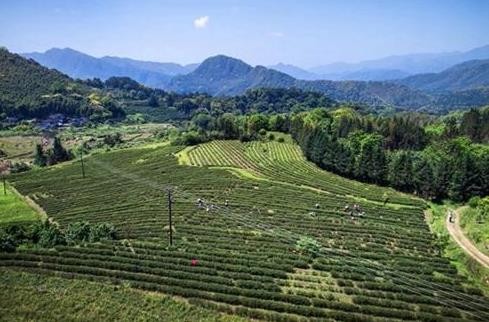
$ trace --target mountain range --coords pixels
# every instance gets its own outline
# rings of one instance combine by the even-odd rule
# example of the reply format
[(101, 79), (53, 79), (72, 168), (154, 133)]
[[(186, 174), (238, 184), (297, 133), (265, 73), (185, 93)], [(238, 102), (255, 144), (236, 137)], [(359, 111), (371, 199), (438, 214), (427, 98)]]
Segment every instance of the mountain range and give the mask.
[(42, 53), (26, 53), (21, 55), (27, 58), (33, 59), (42, 65), (59, 70), (73, 78), (85, 79), (90, 78), (97, 78), (105, 80), (113, 76), (127, 76), (147, 86), (158, 88), (164, 87), (171, 77), (189, 72), (196, 68), (197, 64), (186, 65), (184, 66), (174, 63), (165, 63), (141, 61), (132, 59), (107, 56), (99, 58), (94, 57), (69, 48), (60, 49), (54, 48)]
[(339, 80), (388, 80), (421, 73), (437, 73), (460, 63), (471, 60), (489, 59), (489, 45), (487, 45), (463, 52), (429, 53), (390, 56), (378, 59), (362, 61), (357, 63), (335, 63), (309, 68), (308, 72), (315, 74), (324, 79)]
[[(457, 64), (471, 60), (489, 59), (489, 45), (462, 52), (415, 54), (391, 56), (373, 60), (368, 60), (355, 63), (345, 63), (341, 62), (318, 66), (307, 69), (301, 68), (293, 65), (280, 63), (275, 65), (268, 66), (268, 68), (276, 70), (301, 80), (346, 80), (379, 81), (401, 79), (415, 74), (438, 73)], [(43, 53), (34, 52), (22, 54), (24, 57), (31, 58), (45, 66), (56, 69), (74, 78), (92, 78), (96, 77), (104, 80), (112, 76), (127, 76), (147, 86), (163, 88), (172, 76), (187, 74), (195, 69), (199, 64), (182, 65), (170, 62), (166, 63), (143, 61), (126, 58), (108, 56), (97, 58), (69, 48), (52, 48)]]
[[(483, 105), (489, 103), (489, 60), (473, 60), (452, 66), (440, 72), (426, 73), (405, 77), (406, 73), (399, 69), (386, 69), (349, 71), (365, 78), (381, 79), (380, 74), (390, 74), (393, 79), (389, 81), (370, 81), (348, 80), (341, 81), (325, 80), (317, 80), (311, 72), (305, 71), (291, 65), (280, 64), (269, 68), (262, 66), (252, 66), (238, 59), (222, 55), (211, 57), (198, 64), (184, 66), (172, 63), (143, 62), (126, 58), (110, 57), (97, 58), (69, 49), (52, 49), (42, 54), (23, 54), (48, 67), (57, 69), (75, 78), (90, 78), (95, 77), (106, 79), (111, 76), (128, 76), (147, 86), (160, 88), (181, 93), (200, 92), (216, 95), (235, 95), (244, 93), (248, 89), (263, 87), (276, 88), (296, 88), (321, 92), (336, 100), (379, 106), (393, 106), (405, 109), (447, 109)], [(420, 54), (402, 58), (384, 58), (385, 62), (391, 62), (382, 67), (396, 67), (395, 62), (412, 60), (411, 66), (424, 66), (430, 70), (437, 69), (442, 65), (465, 58), (485, 56), (487, 46), (464, 53), (440, 54)], [(370, 66), (381, 66), (379, 61), (370, 61)], [(337, 63), (334, 72), (342, 69)], [(428, 60), (439, 63), (428, 64)], [(290, 74), (301, 74), (295, 78)]]

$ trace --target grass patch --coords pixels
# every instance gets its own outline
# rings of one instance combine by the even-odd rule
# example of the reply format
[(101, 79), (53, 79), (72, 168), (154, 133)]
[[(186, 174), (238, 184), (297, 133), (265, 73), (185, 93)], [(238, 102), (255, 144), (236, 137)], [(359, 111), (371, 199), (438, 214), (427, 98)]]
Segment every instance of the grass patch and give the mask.
[(7, 186), (7, 195), (3, 195), (3, 185), (0, 190), (0, 224), (5, 224), (21, 222), (29, 222), (39, 220), (39, 216), (37, 212), (32, 209), (21, 197), (16, 194), (11, 187)]
[(461, 227), (465, 234), (473, 243), (479, 250), (489, 256), (489, 221), (485, 221), (479, 222), (478, 213), (476, 209), (468, 207), (464, 207), (461, 212), (460, 223)]

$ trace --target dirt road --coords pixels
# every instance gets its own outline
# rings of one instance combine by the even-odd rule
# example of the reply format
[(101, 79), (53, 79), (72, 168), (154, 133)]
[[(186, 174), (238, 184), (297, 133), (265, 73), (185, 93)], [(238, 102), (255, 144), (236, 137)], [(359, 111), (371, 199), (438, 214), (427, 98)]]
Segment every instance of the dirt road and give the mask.
[(485, 267), (489, 269), (489, 256), (485, 255), (475, 247), (471, 241), (465, 236), (460, 226), (460, 208), (455, 213), (455, 219), (453, 223), (449, 221), (449, 215), (447, 215), (446, 222), (446, 226), (451, 236), (464, 251), (475, 260)]

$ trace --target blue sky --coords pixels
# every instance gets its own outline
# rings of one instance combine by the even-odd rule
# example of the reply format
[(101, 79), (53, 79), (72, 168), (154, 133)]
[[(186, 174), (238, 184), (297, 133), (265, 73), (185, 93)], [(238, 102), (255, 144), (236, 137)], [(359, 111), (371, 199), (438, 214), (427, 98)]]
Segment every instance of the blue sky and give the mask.
[(463, 50), (489, 44), (489, 1), (483, 0), (318, 0), (173, 0), (132, 0), (0, 0), (0, 44), (15, 52), (43, 51), (52, 47), (70, 47), (95, 56), (112, 55), (139, 59), (185, 63), (199, 62), (206, 57), (217, 54), (224, 54), (240, 58), (250, 63), (267, 65), (282, 62), (307, 67), (339, 61), (352, 62), (398, 54)]

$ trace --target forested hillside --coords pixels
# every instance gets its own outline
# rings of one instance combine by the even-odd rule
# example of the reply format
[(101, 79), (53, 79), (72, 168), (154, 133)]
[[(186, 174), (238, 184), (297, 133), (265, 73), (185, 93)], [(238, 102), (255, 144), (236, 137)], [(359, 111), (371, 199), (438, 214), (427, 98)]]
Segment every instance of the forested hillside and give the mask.
[(20, 118), (39, 117), (44, 117), (54, 113), (76, 116), (88, 116), (94, 119), (101, 119), (120, 116), (123, 112), (112, 99), (97, 92), (85, 85), (74, 81), (67, 76), (55, 70), (48, 69), (31, 60), (27, 60), (19, 55), (10, 53), (5, 49), (0, 49), (0, 113), (2, 117), (13, 116)]

